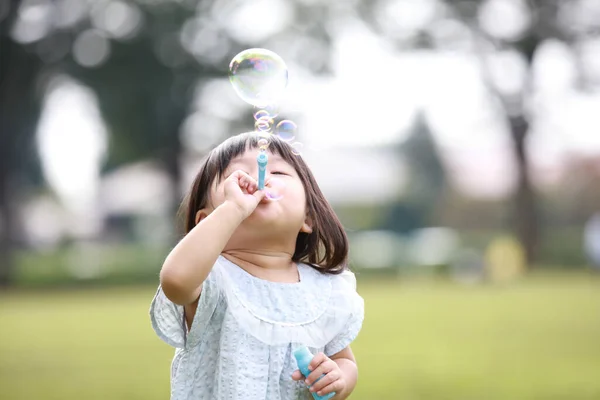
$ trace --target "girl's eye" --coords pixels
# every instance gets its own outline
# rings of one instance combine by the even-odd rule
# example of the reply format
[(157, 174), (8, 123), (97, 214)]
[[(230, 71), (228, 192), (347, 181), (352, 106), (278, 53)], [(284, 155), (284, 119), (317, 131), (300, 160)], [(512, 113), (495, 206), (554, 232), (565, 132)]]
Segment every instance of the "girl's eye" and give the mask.
[(272, 172), (271, 173), (271, 174), (276, 175), (287, 175), (286, 173), (279, 171), (274, 171)]

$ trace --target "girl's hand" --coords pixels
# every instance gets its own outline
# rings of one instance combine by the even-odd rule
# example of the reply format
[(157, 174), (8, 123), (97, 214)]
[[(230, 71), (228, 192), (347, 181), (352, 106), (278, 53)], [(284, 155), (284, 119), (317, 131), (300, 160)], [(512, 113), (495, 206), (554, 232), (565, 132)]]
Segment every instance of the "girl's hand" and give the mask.
[(225, 180), (224, 187), (225, 201), (229, 201), (236, 205), (242, 213), (244, 218), (248, 217), (256, 208), (260, 201), (264, 198), (265, 194), (263, 190), (258, 190), (258, 183), (248, 174), (240, 170), (236, 170)]
[[(309, 387), (311, 392), (317, 392), (318, 396), (322, 396), (332, 392), (341, 393), (346, 389), (346, 383), (342, 371), (337, 363), (321, 352), (314, 356), (308, 368), (312, 371), (308, 377), (306, 377), (305, 382)], [(297, 370), (293, 373), (292, 378), (297, 381), (304, 379), (304, 378), (300, 371)]]

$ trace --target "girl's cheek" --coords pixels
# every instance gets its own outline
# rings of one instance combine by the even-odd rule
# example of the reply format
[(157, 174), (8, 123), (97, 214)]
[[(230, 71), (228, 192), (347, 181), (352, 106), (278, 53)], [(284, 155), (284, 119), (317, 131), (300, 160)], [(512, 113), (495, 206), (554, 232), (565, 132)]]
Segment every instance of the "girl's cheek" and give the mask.
[(224, 189), (223, 187), (219, 187), (214, 193), (213, 197), (214, 199), (215, 205), (219, 205), (224, 202), (225, 196)]

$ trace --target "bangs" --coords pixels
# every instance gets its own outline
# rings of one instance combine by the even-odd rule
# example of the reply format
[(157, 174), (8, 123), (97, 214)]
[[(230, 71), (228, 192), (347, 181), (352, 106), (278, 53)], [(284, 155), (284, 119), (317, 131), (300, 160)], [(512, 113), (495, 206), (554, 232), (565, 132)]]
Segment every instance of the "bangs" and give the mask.
[[(219, 181), (223, 178), (223, 174), (233, 159), (242, 155), (248, 150), (259, 148), (259, 140), (264, 137), (255, 132), (247, 132), (229, 138), (219, 145), (210, 153), (206, 162), (207, 172), (213, 176)], [(268, 139), (269, 143), (267, 151), (279, 156), (296, 169), (297, 173), (301, 168), (301, 156), (293, 153), (292, 146), (278, 137), (271, 134)]]

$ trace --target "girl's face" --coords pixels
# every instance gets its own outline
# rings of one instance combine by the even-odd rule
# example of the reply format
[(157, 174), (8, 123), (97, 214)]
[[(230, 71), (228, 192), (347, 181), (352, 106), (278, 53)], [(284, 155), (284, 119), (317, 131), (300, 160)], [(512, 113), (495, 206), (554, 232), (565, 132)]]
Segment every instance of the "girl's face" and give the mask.
[[(270, 233), (280, 235), (286, 233), (296, 235), (300, 232), (310, 233), (311, 229), (307, 220), (306, 199), (305, 189), (295, 169), (280, 156), (267, 151), (268, 157), (265, 179), (265, 189), (267, 194), (272, 193), (277, 196), (266, 196), (259, 204), (255, 210), (240, 226), (238, 230), (247, 234), (262, 236)], [(210, 193), (209, 212), (225, 201), (224, 180), (236, 170), (241, 170), (257, 180), (258, 176), (258, 166), (256, 160), (260, 150), (251, 148), (232, 160), (226, 169), (221, 180), (214, 182)], [(294, 242), (297, 236), (293, 236)]]

